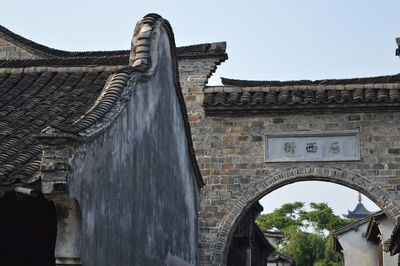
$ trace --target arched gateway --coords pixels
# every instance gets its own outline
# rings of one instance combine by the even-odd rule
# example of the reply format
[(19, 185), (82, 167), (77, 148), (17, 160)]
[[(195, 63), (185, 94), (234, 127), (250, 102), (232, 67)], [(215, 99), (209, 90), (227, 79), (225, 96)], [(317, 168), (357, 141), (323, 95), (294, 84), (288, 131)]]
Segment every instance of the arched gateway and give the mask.
[(214, 55), (206, 59), (184, 59), (180, 61), (180, 77), (188, 109), (196, 155), (206, 184), (201, 193), (199, 228), (199, 265), (225, 265), (230, 240), (237, 224), (241, 217), (252, 204), (268, 193), (287, 184), (300, 181), (315, 180), (338, 183), (361, 192), (372, 200), (395, 222), (400, 215), (400, 75), (355, 79), (287, 82), (265, 81), (260, 82), (223, 79), (223, 86), (207, 87), (205, 83), (218, 64), (227, 58), (221, 46)]
[(246, 211), (250, 207), (257, 201), (267, 194), (278, 188), (294, 182), (315, 180), (316, 181), (333, 182), (356, 190), (361, 192), (373, 200), (380, 207), (385, 210), (388, 216), (392, 218), (398, 215), (399, 206), (393, 203), (381, 189), (369, 181), (364, 177), (336, 168), (308, 167), (289, 169), (285, 171), (275, 173), (270, 176), (252, 183), (243, 193), (238, 199), (234, 198), (225, 202), (224, 207), (230, 210), (225, 216), (216, 235), (216, 244), (213, 255), (215, 262), (222, 263), (226, 260), (230, 241), (237, 224), (241, 217)]

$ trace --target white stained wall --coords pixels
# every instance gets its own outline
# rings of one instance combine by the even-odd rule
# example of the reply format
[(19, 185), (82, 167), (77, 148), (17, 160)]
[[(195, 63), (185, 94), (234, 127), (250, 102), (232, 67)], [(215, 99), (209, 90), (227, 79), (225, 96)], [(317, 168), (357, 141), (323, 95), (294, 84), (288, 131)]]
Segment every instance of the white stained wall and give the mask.
[[(378, 226), (381, 233), (382, 240), (383, 242), (390, 239), (392, 232), (394, 228), (394, 224), (386, 217), (382, 217), (382, 218), (378, 220)], [(399, 255), (391, 256), (388, 252), (384, 252), (383, 255), (383, 265), (386, 266), (397, 266), (398, 264)]]
[(358, 230), (351, 230), (344, 233), (338, 236), (338, 240), (343, 249), (344, 260), (346, 266), (378, 266), (378, 252), (376, 244), (370, 241), (367, 241), (365, 237), (365, 233), (367, 229), (368, 223), (364, 223), (358, 227)]
[(291, 266), (291, 263), (283, 261), (279, 261), (277, 262), (271, 262), (267, 263), (267, 266)]

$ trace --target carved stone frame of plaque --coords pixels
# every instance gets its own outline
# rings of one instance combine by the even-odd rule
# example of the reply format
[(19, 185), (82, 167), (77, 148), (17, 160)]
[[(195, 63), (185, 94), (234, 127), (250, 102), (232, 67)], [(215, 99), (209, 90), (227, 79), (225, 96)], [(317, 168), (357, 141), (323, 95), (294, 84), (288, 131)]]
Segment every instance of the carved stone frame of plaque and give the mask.
[(264, 138), (264, 162), (319, 162), (342, 161), (361, 161), (361, 149), (359, 131), (341, 131), (339, 132), (306, 132), (286, 133), (266, 134)]

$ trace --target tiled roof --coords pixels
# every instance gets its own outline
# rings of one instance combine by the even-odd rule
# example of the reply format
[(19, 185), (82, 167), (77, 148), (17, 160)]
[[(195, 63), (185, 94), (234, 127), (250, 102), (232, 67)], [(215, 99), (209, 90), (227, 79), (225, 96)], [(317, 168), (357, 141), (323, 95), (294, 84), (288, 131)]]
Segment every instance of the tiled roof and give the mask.
[(368, 211), (362, 203), (360, 203), (362, 202), (358, 203), (353, 211), (348, 211), (348, 214), (344, 216), (349, 219), (361, 219), (368, 216), (372, 214), (373, 212)]
[(39, 168), (41, 157), (41, 149), (31, 135), (38, 134), (48, 125), (68, 125), (78, 120), (94, 103), (105, 85), (107, 80), (112, 73), (104, 71), (100, 72), (88, 71), (90, 72), (41, 72), (9, 74), (0, 72), (0, 184), (19, 182), (33, 182), (32, 176)]
[(27, 48), (36, 55), (40, 57), (87, 57), (116, 56), (129, 54), (129, 50), (105, 51), (93, 51), (77, 52), (65, 51), (48, 47), (44, 45), (35, 42), (15, 33), (0, 25), (0, 37), (1, 37), (14, 44)]
[[(6, 37), (14, 41), (42, 52), (45, 57), (41, 58), (21, 60), (0, 60), (0, 178), (1, 190), (13, 189), (17, 186), (26, 184), (37, 185), (40, 177), (34, 175), (40, 168), (42, 150), (33, 137), (44, 136), (45, 129), (58, 130), (64, 134), (78, 138), (89, 128), (94, 126), (111, 113), (116, 114), (114, 109), (121, 102), (125, 102), (123, 92), (128, 80), (135, 71), (143, 72), (149, 65), (140, 64), (143, 54), (136, 50), (132, 57), (129, 51), (79, 52), (70, 52), (53, 49), (33, 42), (15, 34), (0, 26), (0, 37)], [(224, 47), (224, 43), (215, 43), (176, 48), (186, 57), (190, 55), (197, 56), (225, 55)], [(199, 184), (203, 184), (194, 155), (188, 123), (186, 120), (185, 128), (191, 153)], [(170, 29), (169, 23), (156, 14), (148, 14), (140, 23), (151, 27), (159, 19)], [(145, 45), (141, 44), (141, 49), (149, 50), (149, 40)], [(129, 66), (130, 55), (135, 65)], [(138, 39), (149, 39), (138, 34)], [(177, 89), (181, 93), (178, 80)], [(184, 109), (183, 95), (181, 103)]]
[[(113, 51), (98, 52), (97, 56), (95, 52), (74, 52), (70, 55), (54, 57), (49, 57), (33, 59), (16, 59), (0, 60), (0, 68), (20, 68), (46, 66), (108, 66), (123, 65), (128, 66), (129, 62), (129, 50), (119, 51), (115, 55)], [(215, 43), (208, 43), (189, 46), (177, 47), (177, 54), (178, 58), (185, 58), (212, 57), (217, 56), (226, 59), (227, 57), (224, 49), (226, 45), (225, 42), (219, 42)]]
[(345, 80), (315, 81), (278, 82), (264, 83), (235, 83), (233, 82), (228, 84), (236, 84), (236, 86), (209, 87), (205, 89), (205, 95), (203, 104), (207, 113), (222, 113), (226, 112), (230, 113), (251, 112), (255, 111), (262, 112), (287, 112), (287, 109), (306, 111), (318, 108), (321, 109), (325, 108), (331, 111), (338, 110), (344, 107), (349, 108), (367, 109), (372, 107), (377, 108), (400, 108), (400, 75), (395, 75), (391, 76)]
[[(0, 60), (0, 67), (20, 67), (28, 64), (33, 66), (52, 65), (82, 64), (89, 65), (98, 65), (123, 64), (128, 65), (130, 50), (102, 51), (67, 51), (51, 48), (28, 39), (15, 33), (0, 25), (0, 37), (18, 46), (21, 46), (29, 50), (40, 59), (22, 60)], [(202, 57), (219, 56), (227, 59), (226, 48), (226, 42), (216, 42), (214, 43), (208, 43), (178, 47), (177, 46), (176, 51), (178, 58), (191, 58)], [(61, 60), (56, 58), (65, 58)]]
[[(268, 258), (268, 264), (272, 264), (273, 263), (277, 265), (283, 265), (296, 266), (295, 261), (290, 257), (278, 252), (273, 252)], [(279, 263), (280, 262), (282, 263)], [(284, 264), (285, 263), (287, 264)]]
[(179, 58), (191, 58), (199, 56), (201, 57), (210, 56), (220, 56), (224, 58), (225, 59), (227, 59), (226, 48), (226, 42), (217, 42), (215, 43), (209, 43), (193, 45), (187, 46), (177, 47), (177, 54)]
[(28, 59), (24, 60), (20, 59), (8, 60), (0, 60), (0, 68), (25, 68), (30, 67), (53, 66), (57, 67), (62, 66), (114, 66), (119, 65), (124, 66), (128, 66), (129, 60), (129, 56), (124, 55), (122, 56), (114, 56), (106, 57), (108, 56), (98, 57), (79, 57), (57, 58), (50, 58)]
[(361, 225), (371, 221), (371, 219), (378, 218), (376, 217), (381, 217), (385, 215), (383, 211), (376, 211), (378, 212), (373, 212), (373, 213), (365, 217), (343, 227), (333, 232), (333, 236), (336, 237), (355, 228), (356, 228)]
[(356, 78), (346, 79), (335, 79), (313, 80), (301, 80), (285, 81), (267, 80), (263, 81), (245, 80), (231, 79), (225, 78), (221, 78), (222, 84), (226, 86), (256, 87), (257, 86), (272, 86), (277, 87), (290, 86), (313, 85), (339, 85), (362, 84), (385, 83), (400, 83), (400, 74), (396, 75), (390, 75), (371, 77)]

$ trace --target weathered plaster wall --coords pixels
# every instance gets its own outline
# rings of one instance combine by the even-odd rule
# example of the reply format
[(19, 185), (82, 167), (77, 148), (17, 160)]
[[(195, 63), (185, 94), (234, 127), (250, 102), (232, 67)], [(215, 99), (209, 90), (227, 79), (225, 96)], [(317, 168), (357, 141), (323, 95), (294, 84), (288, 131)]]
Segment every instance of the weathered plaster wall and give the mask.
[[(196, 60), (180, 62), (181, 81), (191, 123), (193, 138), (196, 154), (206, 185), (202, 190), (199, 224), (199, 265), (222, 265), (226, 255), (226, 248), (237, 221), (246, 209), (257, 200), (273, 190), (290, 183), (308, 180), (318, 180), (338, 183), (360, 191), (374, 201), (392, 218), (400, 215), (400, 131), (399, 126), (400, 112), (336, 113), (314, 113), (290, 115), (271, 115), (206, 117), (202, 105), (204, 90), (222, 90), (218, 87), (205, 87), (208, 75), (213, 71), (217, 61), (207, 60)], [(274, 133), (308, 131), (313, 132), (342, 132), (349, 130), (360, 131), (362, 161), (351, 162), (264, 163), (264, 134)]]
[(267, 263), (267, 266), (292, 266), (292, 264), (288, 262), (280, 261), (277, 262)]
[[(383, 243), (388, 240), (389, 240), (393, 231), (394, 227), (394, 223), (385, 217), (378, 220), (378, 227), (380, 231), (381, 234), (381, 238)], [(383, 257), (383, 261), (384, 265), (390, 266), (393, 265), (397, 265), (399, 257), (399, 255), (391, 256), (390, 257), (390, 253), (384, 252)]]
[(361, 265), (366, 266), (374, 266), (378, 265), (378, 252), (376, 244), (370, 241), (367, 241), (365, 237), (365, 233), (367, 229), (368, 223), (364, 223), (357, 228), (357, 230), (351, 230), (338, 236), (338, 240), (344, 251), (343, 252), (345, 264), (347, 266), (357, 266)]
[(84, 266), (135, 265), (150, 265), (196, 265), (197, 240), (198, 188), (190, 160), (182, 116), (175, 89), (167, 34), (163, 34), (160, 43), (158, 63), (156, 74), (147, 81), (138, 83), (127, 106), (109, 129), (93, 142), (75, 148), (70, 154), (76, 154), (70, 163), (74, 174), (69, 178), (70, 195), (78, 200), (81, 206), (82, 218), (81, 260)]
[(12, 59), (10, 58), (16, 59), (14, 58), (23, 59), (31, 59), (37, 57), (31, 53), (30, 52), (11, 43), (1, 38), (1, 35), (0, 37), (0, 59)]

